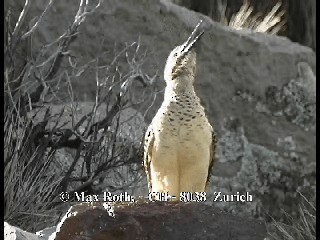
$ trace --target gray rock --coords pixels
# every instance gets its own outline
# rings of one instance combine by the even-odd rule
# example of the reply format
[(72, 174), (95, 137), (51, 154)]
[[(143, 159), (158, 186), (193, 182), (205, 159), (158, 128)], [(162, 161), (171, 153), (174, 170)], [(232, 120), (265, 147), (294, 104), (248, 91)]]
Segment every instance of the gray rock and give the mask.
[(36, 235), (40, 237), (40, 239), (41, 239), (45, 240), (49, 238), (49, 236), (55, 232), (56, 231), (56, 227), (54, 225), (53, 227), (49, 227), (44, 229), (37, 232), (36, 231)]
[(39, 240), (40, 238), (35, 234), (27, 232), (17, 227), (13, 226), (12, 226), (6, 222), (4, 222), (4, 239), (7, 240)]

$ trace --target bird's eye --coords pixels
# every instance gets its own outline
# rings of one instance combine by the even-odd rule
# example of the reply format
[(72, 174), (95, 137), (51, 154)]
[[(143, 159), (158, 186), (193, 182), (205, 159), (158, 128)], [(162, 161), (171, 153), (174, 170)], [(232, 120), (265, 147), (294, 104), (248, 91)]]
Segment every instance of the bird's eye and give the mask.
[(177, 57), (177, 53), (174, 53), (174, 56)]

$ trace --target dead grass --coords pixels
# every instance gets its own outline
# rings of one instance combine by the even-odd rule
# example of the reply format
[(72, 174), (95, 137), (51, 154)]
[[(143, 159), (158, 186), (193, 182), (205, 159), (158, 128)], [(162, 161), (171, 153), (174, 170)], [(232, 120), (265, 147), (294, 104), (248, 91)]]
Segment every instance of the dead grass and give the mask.
[(294, 217), (290, 216), (288, 213), (284, 212), (286, 223), (281, 222), (273, 220), (273, 221), (268, 227), (268, 232), (270, 239), (275, 240), (316, 240), (316, 208), (315, 201), (310, 201), (303, 195), (299, 192), (302, 200), (298, 207), (298, 216)]
[(217, 1), (218, 5), (218, 21), (228, 26), (237, 30), (245, 29), (249, 29), (255, 32), (259, 32), (273, 34), (277, 34), (286, 25), (286, 21), (284, 18), (285, 11), (281, 10), (281, 2), (277, 3), (268, 14), (264, 15), (261, 13), (255, 13), (253, 8), (250, 4), (248, 0), (244, 0), (243, 4), (238, 12), (234, 14), (228, 19), (226, 12), (228, 1), (224, 0)]
[(30, 123), (26, 120), (19, 118), (15, 118), (14, 115), (7, 112), (4, 124), (5, 131), (4, 144), (4, 219), (13, 225), (18, 226), (24, 229), (34, 230), (40, 228), (45, 227), (56, 222), (60, 216), (56, 209), (51, 209), (51, 202), (54, 200), (56, 191), (60, 184), (61, 178), (48, 169), (53, 158), (54, 153), (45, 152), (42, 144), (35, 147), (31, 141), (33, 141), (33, 135), (35, 128), (30, 128)]

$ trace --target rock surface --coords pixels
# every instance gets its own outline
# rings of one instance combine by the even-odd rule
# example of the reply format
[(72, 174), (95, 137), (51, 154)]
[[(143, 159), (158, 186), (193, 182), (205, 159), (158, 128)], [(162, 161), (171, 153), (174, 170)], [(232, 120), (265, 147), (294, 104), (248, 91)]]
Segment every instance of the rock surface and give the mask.
[(40, 239), (47, 240), (51, 234), (52, 235), (56, 230), (56, 226), (52, 226), (54, 227), (48, 227), (37, 232), (36, 233), (37, 237), (38, 235)]
[(65, 240), (86, 239), (95, 240), (102, 239), (106, 240), (111, 239), (179, 239), (215, 239), (262, 240), (266, 235), (266, 231), (264, 223), (260, 221), (251, 219), (244, 219), (222, 212), (221, 210), (198, 203), (154, 203), (141, 201), (133, 204), (112, 204), (113, 212), (107, 211), (101, 203), (89, 204), (81, 204), (71, 207), (68, 212), (58, 226), (57, 232), (50, 236), (48, 240)]
[(12, 226), (6, 222), (4, 222), (4, 239), (7, 240), (39, 240), (40, 238), (35, 234), (27, 232), (17, 227), (13, 226)]

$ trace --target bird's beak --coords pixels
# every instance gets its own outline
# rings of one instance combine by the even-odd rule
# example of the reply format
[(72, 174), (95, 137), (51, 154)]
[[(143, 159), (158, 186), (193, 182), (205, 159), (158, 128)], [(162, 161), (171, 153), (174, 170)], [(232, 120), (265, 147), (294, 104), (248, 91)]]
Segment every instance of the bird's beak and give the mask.
[(197, 41), (200, 39), (204, 32), (203, 30), (199, 30), (199, 28), (202, 22), (202, 20), (200, 20), (200, 21), (196, 26), (186, 42), (182, 45), (182, 51), (181, 49), (182, 54), (184, 54), (190, 51)]

